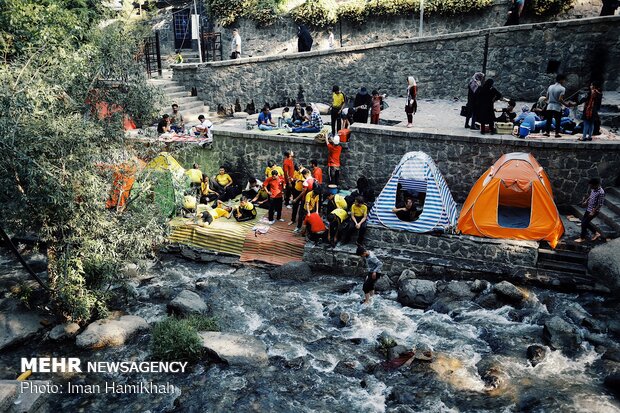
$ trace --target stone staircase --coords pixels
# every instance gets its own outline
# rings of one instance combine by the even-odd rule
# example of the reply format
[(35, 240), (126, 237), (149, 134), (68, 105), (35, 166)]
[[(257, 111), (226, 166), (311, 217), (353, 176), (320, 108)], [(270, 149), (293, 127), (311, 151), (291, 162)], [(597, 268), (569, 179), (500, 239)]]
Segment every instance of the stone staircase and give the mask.
[[(592, 220), (592, 225), (608, 239), (620, 237), (620, 187), (610, 187), (605, 189), (606, 194), (605, 198), (605, 202), (598, 216)], [(572, 205), (572, 213), (577, 217), (582, 218), (585, 211), (585, 209), (579, 205)]]
[(612, 132), (616, 132), (620, 126), (620, 92), (606, 91), (604, 93), (603, 100), (599, 114), (601, 120), (601, 124), (608, 127), (612, 129)]
[(189, 49), (183, 49), (179, 52), (183, 58), (183, 63), (200, 63), (200, 59), (197, 51), (196, 51)]
[(161, 77), (149, 79), (150, 84), (159, 88), (164, 94), (166, 103), (160, 110), (161, 113), (171, 113), (171, 104), (177, 103), (181, 112), (182, 112), (186, 123), (197, 124), (199, 114), (204, 114), (207, 118), (214, 115), (209, 113), (209, 106), (205, 106), (203, 101), (195, 96), (191, 96), (191, 91), (188, 90), (181, 84), (171, 79), (171, 71), (164, 71)]

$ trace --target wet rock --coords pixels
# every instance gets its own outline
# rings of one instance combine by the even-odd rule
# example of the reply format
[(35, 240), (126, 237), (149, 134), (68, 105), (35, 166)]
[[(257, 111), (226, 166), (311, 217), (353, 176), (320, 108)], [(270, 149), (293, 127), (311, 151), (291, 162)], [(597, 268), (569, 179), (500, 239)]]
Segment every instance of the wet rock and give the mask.
[(614, 293), (620, 292), (620, 254), (617, 253), (620, 251), (620, 237), (597, 246), (588, 253), (588, 271), (592, 274), (604, 285), (610, 289)]
[(567, 308), (565, 313), (567, 317), (577, 325), (581, 325), (582, 321), (590, 315), (578, 304), (574, 303), (568, 308)]
[(209, 285), (209, 280), (205, 278), (204, 279), (200, 279), (195, 282), (195, 285), (196, 289), (200, 290), (204, 290), (208, 289)]
[(407, 279), (399, 283), (398, 296), (398, 301), (404, 305), (415, 308), (426, 308), (432, 304), (435, 298), (436, 292), (436, 286), (434, 282), (428, 280), (414, 279)]
[(310, 267), (307, 263), (303, 262), (290, 262), (277, 267), (271, 271), (270, 276), (273, 279), (285, 279), (299, 281), (308, 281), (312, 279), (312, 272)]
[(586, 328), (595, 333), (604, 333), (607, 329), (607, 327), (604, 322), (595, 319), (591, 317), (586, 317), (581, 321), (581, 325)]
[(13, 345), (18, 344), (29, 339), (38, 333), (43, 329), (42, 323), (44, 319), (41, 315), (33, 311), (25, 309), (17, 300), (9, 299), (3, 301), (0, 307), (0, 350)]
[(603, 359), (618, 362), (620, 362), (620, 349), (616, 347), (617, 348), (610, 348), (605, 351), (602, 357)]
[(485, 280), (481, 280), (477, 279), (472, 284), (470, 288), (472, 292), (476, 293), (480, 293), (484, 291), (490, 286), (489, 282)]
[(80, 334), (76, 337), (76, 344), (78, 347), (95, 349), (112, 346), (118, 346), (124, 344), (126, 340), (139, 331), (149, 329), (149, 325), (143, 318), (136, 316), (129, 315), (121, 317), (117, 320), (103, 319), (105, 320), (98, 320), (92, 323)]
[(574, 353), (578, 350), (581, 343), (581, 338), (575, 326), (567, 322), (558, 316), (555, 316), (545, 322), (543, 330), (543, 339), (553, 350), (561, 350), (568, 354)]
[(353, 377), (360, 378), (364, 373), (363, 367), (358, 361), (354, 360), (342, 360), (337, 363), (334, 369), (334, 373), (349, 377)]
[(344, 326), (348, 325), (349, 322), (351, 318), (350, 314), (346, 312), (342, 312), (341, 314), (340, 312), (339, 318), (341, 325)]
[(388, 276), (384, 275), (378, 279), (375, 285), (375, 291), (380, 292), (390, 291), (394, 289), (396, 287), (395, 286), (392, 282)]
[(445, 285), (444, 289), (441, 291), (441, 295), (450, 299), (457, 300), (470, 300), (475, 297), (476, 293), (472, 292), (470, 286), (467, 282), (461, 281), (453, 281)]
[(206, 313), (208, 309), (206, 304), (202, 298), (195, 292), (187, 290), (183, 290), (168, 304), (167, 308), (170, 313), (186, 316), (193, 314), (202, 314)]
[(80, 330), (80, 326), (76, 323), (65, 323), (56, 326), (50, 331), (49, 336), (50, 339), (55, 341), (69, 339), (75, 337), (79, 330)]
[(476, 297), (475, 303), (486, 309), (496, 309), (502, 307), (503, 305), (499, 300), (497, 295), (494, 292), (482, 293), (477, 299)]
[(616, 373), (606, 377), (604, 380), (604, 385), (616, 395), (616, 397), (620, 397), (620, 373)]
[(499, 296), (509, 301), (519, 303), (527, 298), (527, 294), (522, 290), (511, 283), (507, 281), (503, 281), (493, 286), (493, 291)]
[(411, 350), (407, 347), (403, 345), (397, 345), (389, 349), (388, 354), (388, 361), (398, 357), (403, 353), (410, 351)]
[(377, 341), (382, 348), (391, 348), (396, 346), (397, 342), (395, 338), (385, 331), (384, 331), (377, 336)]
[(304, 367), (305, 363), (305, 358), (301, 356), (295, 358), (294, 359), (288, 360), (284, 363), (284, 366), (289, 369), (295, 370), (299, 370)]
[(543, 361), (546, 355), (546, 350), (544, 346), (538, 345), (532, 345), (527, 348), (527, 357), (533, 368), (538, 364)]
[(398, 286), (399, 285), (406, 280), (412, 279), (416, 279), (417, 278), (416, 274), (413, 270), (409, 269), (405, 269), (400, 275), (397, 281)]
[(206, 350), (215, 355), (221, 360), (231, 365), (247, 365), (266, 366), (268, 363), (268, 358), (264, 342), (252, 336), (231, 333), (211, 332), (200, 332), (199, 334), (203, 341), (203, 346)]

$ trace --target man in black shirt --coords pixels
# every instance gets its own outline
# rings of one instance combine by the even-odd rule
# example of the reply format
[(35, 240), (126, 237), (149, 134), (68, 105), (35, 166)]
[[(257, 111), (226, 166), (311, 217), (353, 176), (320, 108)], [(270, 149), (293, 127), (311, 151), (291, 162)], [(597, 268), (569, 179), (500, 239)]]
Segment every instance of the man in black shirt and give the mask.
[(170, 121), (169, 116), (168, 114), (164, 114), (158, 124), (157, 128), (157, 132), (160, 134), (166, 133), (170, 132)]

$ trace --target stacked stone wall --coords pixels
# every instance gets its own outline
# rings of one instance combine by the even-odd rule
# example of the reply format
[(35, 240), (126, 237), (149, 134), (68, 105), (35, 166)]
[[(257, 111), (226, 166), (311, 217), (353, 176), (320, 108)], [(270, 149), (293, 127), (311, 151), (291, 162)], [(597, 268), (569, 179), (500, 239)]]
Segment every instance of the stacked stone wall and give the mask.
[(377, 89), (392, 96), (404, 95), (406, 86), (405, 78), (411, 74), (418, 79), (420, 99), (464, 97), (468, 80), (473, 72), (482, 70), (484, 66), (485, 46), (489, 40), (485, 72), (496, 80), (496, 86), (508, 97), (523, 100), (536, 100), (553, 80), (555, 73), (546, 73), (549, 60), (560, 61), (560, 70), (570, 76), (567, 88), (570, 94), (587, 85), (592, 77), (605, 78), (605, 90), (616, 90), (620, 85), (620, 16), (487, 29), (418, 39), (409, 39), (345, 47), (337, 49), (200, 64), (172, 65), (174, 71), (173, 78), (189, 88), (196, 87), (200, 98), (213, 108), (219, 105), (230, 107), (238, 99), (243, 107), (253, 100), (258, 107), (264, 102), (280, 104), (297, 98), (299, 87), (303, 88), (305, 101), (329, 102), (331, 85), (338, 84), (351, 97), (360, 86)]

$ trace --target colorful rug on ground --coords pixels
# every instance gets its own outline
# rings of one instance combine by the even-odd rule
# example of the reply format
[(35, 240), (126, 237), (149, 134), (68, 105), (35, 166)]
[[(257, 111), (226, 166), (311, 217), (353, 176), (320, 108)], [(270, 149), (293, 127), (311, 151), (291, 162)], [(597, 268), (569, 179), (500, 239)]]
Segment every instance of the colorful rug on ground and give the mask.
[(221, 218), (214, 220), (211, 225), (205, 227), (195, 224), (193, 219), (183, 218), (179, 217), (172, 219), (169, 223), (171, 230), (169, 238), (171, 242), (216, 252), (226, 253), (238, 256), (242, 254), (245, 240), (248, 233), (254, 234), (252, 229), (267, 211), (259, 209), (257, 219), (250, 221), (239, 223), (233, 218), (229, 219)]
[(263, 226), (269, 227), (269, 229), (265, 234), (260, 231), (250, 231), (246, 235), (243, 251), (240, 257), (240, 262), (248, 262), (253, 261), (262, 262), (270, 264), (280, 265), (294, 261), (302, 261), (305, 242), (305, 237), (292, 233), (295, 227), (289, 224), (291, 217), (291, 210), (284, 207), (282, 216), (285, 221), (283, 223), (278, 221), (272, 225), (260, 221), (260, 219), (253, 221), (259, 228)]

